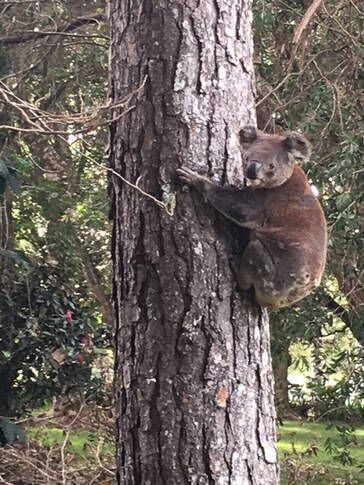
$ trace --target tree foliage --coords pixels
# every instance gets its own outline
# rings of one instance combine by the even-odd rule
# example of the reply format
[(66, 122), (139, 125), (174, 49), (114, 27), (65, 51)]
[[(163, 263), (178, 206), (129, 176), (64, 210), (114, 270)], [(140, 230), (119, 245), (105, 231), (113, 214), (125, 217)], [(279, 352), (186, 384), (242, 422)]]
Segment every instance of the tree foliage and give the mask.
[(42, 269), (32, 269), (25, 275), (23, 281), (17, 281), (16, 289), (3, 300), (0, 309), (1, 322), (12, 324), (0, 326), (0, 415), (13, 416), (41, 405), (54, 396), (76, 391), (87, 393), (102, 386), (91, 374), (91, 365), (96, 349), (107, 346), (109, 336), (105, 326), (100, 325), (100, 321), (92, 316), (95, 312), (95, 308), (87, 308), (80, 300), (80, 296), (73, 294), (62, 282), (56, 274), (43, 267)]
[[(272, 317), (273, 343), (277, 359), (285, 357), (279, 354), (283, 341), (316, 343), (316, 362), (325, 361), (327, 365), (319, 365), (310, 383), (312, 396), (320, 390), (320, 398), (313, 401), (322, 403), (321, 409), (314, 408), (318, 416), (324, 407), (337, 407), (339, 403), (346, 403), (354, 386), (357, 406), (364, 397), (364, 386), (359, 376), (363, 369), (361, 350), (350, 335), (363, 345), (364, 340), (363, 205), (364, 183), (362, 161), (362, 121), (363, 99), (359, 81), (361, 75), (360, 46), (362, 35), (360, 3), (356, 2), (314, 2), (318, 7), (313, 16), (308, 9), (309, 3), (304, 1), (287, 2), (283, 1), (273, 2), (262, 0), (255, 2), (255, 20), (256, 70), (258, 81), (258, 120), (262, 128), (277, 131), (284, 129), (300, 129), (308, 135), (313, 144), (313, 157), (305, 169), (312, 183), (318, 188), (327, 217), (330, 238), (326, 278), (323, 286), (300, 305), (282, 312)], [(336, 379), (336, 397), (328, 396), (327, 383), (335, 371), (343, 376)], [(351, 362), (355, 369), (345, 385), (344, 381), (348, 376), (347, 362)], [(330, 356), (324, 356), (325, 342), (331, 346)], [(335, 353), (342, 356), (335, 360)]]
[[(0, 5), (0, 326), (0, 372), (19, 354), (23, 338), (22, 363), (16, 367), (15, 383), (26, 362), (39, 363), (38, 372), (55, 376), (51, 355), (58, 348), (68, 345), (67, 358), (57, 370), (62, 374), (64, 365), (77, 370), (84, 368), (71, 359), (79, 351), (84, 332), (90, 325), (95, 335), (104, 335), (100, 322), (110, 322), (109, 295), (108, 232), (104, 158), (104, 150), (107, 143), (106, 126), (111, 116), (106, 99), (107, 58), (108, 37), (102, 0), (47, 0), (23, 3), (9, 2)], [(275, 362), (286, 362), (307, 370), (306, 386), (291, 386), (291, 398), (297, 410), (305, 414), (343, 417), (348, 404), (360, 412), (364, 395), (362, 345), (364, 341), (363, 206), (364, 183), (362, 161), (362, 114), (364, 102), (359, 83), (362, 73), (360, 44), (362, 40), (361, 5), (356, 0), (315, 2), (318, 6), (313, 15), (307, 16), (311, 2), (305, 0), (285, 1), (257, 0), (254, 4), (255, 64), (258, 87), (257, 105), (259, 126), (265, 130), (302, 129), (314, 144), (313, 159), (304, 167), (311, 181), (318, 188), (327, 217), (330, 235), (328, 262), (325, 283), (317, 292), (301, 304), (271, 316)], [(24, 392), (18, 385), (16, 399), (21, 410), (31, 395), (33, 371), (27, 370), (22, 380)], [(64, 316), (71, 303), (77, 308), (77, 327), (68, 325)], [(301, 355), (293, 354), (292, 349), (298, 341), (306, 350)], [(49, 304), (45, 313), (39, 300), (48, 294)], [(62, 388), (61, 376), (55, 378), (54, 393)], [(57, 327), (73, 331), (61, 338)], [(117, 115), (129, 108), (126, 100)], [(41, 395), (49, 395), (44, 381)], [(50, 337), (41, 336), (43, 331), (56, 333)], [(6, 403), (6, 409), (15, 409), (13, 404)], [(33, 347), (43, 356), (34, 356)]]
[(102, 386), (93, 379), (91, 369), (98, 347), (110, 346), (109, 331), (104, 325), (112, 320), (108, 303), (109, 275), (107, 252), (108, 232), (106, 190), (103, 161), (106, 133), (102, 110), (106, 97), (107, 39), (103, 1), (88, 1), (46, 1), (42, 2), (9, 2), (0, 7), (0, 57), (1, 61), (0, 98), (0, 311), (0, 415), (13, 416), (40, 404), (54, 395), (78, 389), (87, 392)]

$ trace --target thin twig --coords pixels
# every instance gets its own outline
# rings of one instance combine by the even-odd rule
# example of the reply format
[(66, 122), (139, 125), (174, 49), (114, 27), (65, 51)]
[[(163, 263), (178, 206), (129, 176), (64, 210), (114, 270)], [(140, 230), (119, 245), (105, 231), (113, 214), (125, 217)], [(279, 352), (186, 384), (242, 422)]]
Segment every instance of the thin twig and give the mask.
[(300, 39), (303, 32), (307, 27), (313, 16), (320, 5), (322, 1), (323, 0), (314, 0), (310, 6), (305, 13), (299, 24), (295, 30), (292, 43), (297, 45)]
[(47, 0), (2, 0), (1, 5), (14, 5), (19, 4), (36, 3), (43, 3)]
[[(80, 38), (101, 38), (107, 40), (110, 38), (102, 34), (81, 34), (58, 31), (43, 31), (41, 32), (43, 36), (53, 36), (51, 35), (62, 36)], [(0, 38), (0, 43), (4, 42), (5, 44), (10, 42), (11, 38), (5, 39), (7, 38)], [(23, 30), (22, 33), (25, 32), (23, 33), (29, 34), (34, 33), (34, 31)], [(8, 42), (5, 41), (8, 40)]]
[(104, 165), (100, 164), (100, 163), (84, 154), (85, 157), (91, 161), (96, 165), (111, 173), (121, 180), (126, 184), (136, 190), (145, 197), (153, 201), (159, 207), (166, 211), (169, 216), (172, 216), (173, 214), (166, 204), (161, 201), (147, 192), (140, 188), (137, 184), (140, 178), (138, 180), (136, 184), (133, 183), (126, 179), (113, 169)]
[(0, 477), (0, 483), (2, 483), (6, 485), (15, 485), (11, 483), (2, 478), (1, 474)]
[[(6, 129), (21, 132), (31, 132), (49, 135), (80, 135), (91, 131), (114, 122), (132, 110), (136, 106), (128, 106), (132, 99), (141, 92), (145, 85), (147, 77), (146, 76), (140, 86), (132, 92), (120, 100), (94, 107), (87, 112), (60, 114), (47, 112), (36, 106), (18, 97), (4, 82), (0, 80), (0, 93), (6, 103), (19, 111), (26, 122), (32, 126), (32, 128), (26, 128), (4, 124), (0, 125), (0, 129)], [(125, 107), (127, 108), (116, 116), (111, 115), (111, 118), (104, 121), (98, 121), (109, 111)], [(51, 128), (51, 125), (61, 125), (71, 127), (75, 125), (84, 125), (82, 129), (63, 130)]]
[[(27, 463), (30, 467), (35, 469), (41, 474), (46, 477), (50, 479), (55, 478), (55, 476), (52, 477), (49, 473), (46, 472), (42, 469), (37, 466), (30, 460), (22, 455), (18, 454), (16, 450), (12, 448), (5, 448), (2, 452), (13, 456), (24, 463)], [(51, 473), (55, 473), (50, 470), (49, 471)]]
[(63, 485), (67, 485), (67, 479), (66, 481), (67, 476), (65, 460), (65, 449), (68, 443), (71, 431), (71, 429), (73, 425), (77, 420), (81, 414), (85, 406), (85, 403), (82, 403), (77, 414), (76, 415), (69, 425), (67, 426), (67, 430), (60, 450), (62, 467), (62, 483)]
[(328, 11), (325, 5), (323, 5), (323, 8), (328, 17), (334, 21), (338, 26), (341, 31), (348, 37), (349, 37), (353, 44), (359, 47), (358, 44), (357, 40), (346, 30), (336, 17), (335, 15), (331, 15)]
[(112, 476), (114, 476), (114, 471), (110, 470), (104, 466), (101, 460), (100, 456), (102, 449), (104, 443), (102, 439), (99, 439), (98, 443), (97, 448), (95, 451), (95, 455), (98, 463), (101, 469), (105, 471), (107, 473)]
[(333, 106), (331, 115), (328, 121), (325, 126), (322, 130), (321, 132), (321, 136), (323, 136), (329, 127), (335, 115), (337, 102), (336, 95), (336, 91), (333, 86), (329, 79), (325, 76), (316, 62), (317, 61), (313, 61), (313, 64), (319, 73), (326, 82), (332, 92), (333, 102)]
[[(18, 35), (7, 37), (0, 37), (0, 44), (4, 45), (24, 43), (33, 40), (35, 40), (52, 35), (68, 35), (72, 31), (87, 24), (94, 23), (99, 23), (99, 21), (105, 20), (105, 15), (102, 13), (94, 13), (96, 14), (81, 17), (77, 18), (68, 24), (58, 28), (54, 31), (25, 31)], [(101, 37), (107, 39), (107, 37), (100, 34), (96, 37)], [(81, 33), (80, 35), (84, 37)]]
[[(36, 106), (18, 97), (5, 83), (0, 80), (0, 92), (7, 104), (19, 111), (26, 122), (31, 125), (31, 128), (26, 128), (9, 125), (0, 125), (0, 129), (6, 129), (19, 132), (30, 133), (36, 133), (49, 136), (54, 135), (59, 136), (68, 146), (72, 144), (65, 137), (81, 135), (111, 124), (117, 121), (135, 108), (135, 105), (128, 106), (131, 100), (142, 91), (148, 78), (146, 76), (140, 86), (131, 93), (120, 100), (113, 101), (103, 105), (92, 108), (89, 112), (84, 112), (72, 114), (55, 114), (44, 111)], [(133, 183), (126, 179), (113, 169), (100, 164), (90, 157), (84, 154), (82, 155), (88, 159), (93, 163), (116, 176), (129, 186), (136, 190), (145, 197), (150, 199), (161, 208), (169, 215), (173, 215), (167, 204), (164, 203), (139, 187), (138, 183)], [(114, 111), (121, 108), (126, 108), (120, 113), (113, 115), (104, 121), (97, 121), (103, 118), (105, 113)], [(52, 126), (59, 125), (69, 126), (71, 129), (65, 130), (51, 129)], [(78, 130), (72, 129), (77, 124), (85, 127)], [(33, 121), (26, 112), (30, 112), (37, 122)], [(79, 140), (75, 139), (74, 143)]]

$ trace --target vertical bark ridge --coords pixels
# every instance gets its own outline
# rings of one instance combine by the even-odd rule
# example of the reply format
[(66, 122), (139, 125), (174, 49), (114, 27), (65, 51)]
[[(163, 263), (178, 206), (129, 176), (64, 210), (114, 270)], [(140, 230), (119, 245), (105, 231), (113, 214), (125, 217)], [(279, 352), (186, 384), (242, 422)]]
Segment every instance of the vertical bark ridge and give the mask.
[(113, 175), (110, 180), (114, 221), (112, 244), (113, 269), (113, 296), (116, 320), (116, 385), (118, 404), (118, 483), (127, 485), (202, 484), (277, 484), (277, 470), (274, 444), (275, 434), (267, 315), (241, 297), (228, 264), (236, 244), (231, 234), (231, 225), (207, 206), (200, 195), (180, 187), (174, 172), (181, 163), (211, 176), (218, 183), (238, 184), (242, 176), (238, 132), (242, 126), (255, 121), (250, 1), (232, 0), (173, 1), (169, 0), (110, 0), (111, 49), (110, 68), (113, 101), (118, 100), (138, 87), (147, 74), (147, 82), (134, 110), (111, 127), (110, 166), (133, 183), (138, 179), (142, 188), (160, 199), (176, 198), (176, 208), (172, 218)]

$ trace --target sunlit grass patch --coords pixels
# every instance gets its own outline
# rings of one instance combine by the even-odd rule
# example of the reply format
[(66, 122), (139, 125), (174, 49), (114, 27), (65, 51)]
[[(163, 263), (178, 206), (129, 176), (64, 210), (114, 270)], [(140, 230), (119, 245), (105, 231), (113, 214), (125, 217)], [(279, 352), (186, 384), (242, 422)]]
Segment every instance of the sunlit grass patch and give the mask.
[[(364, 466), (364, 427), (358, 428), (354, 434), (354, 442), (347, 448), (354, 463), (344, 465), (325, 449), (325, 443), (328, 438), (334, 439), (339, 435), (335, 427), (329, 427), (324, 423), (318, 423), (287, 421), (283, 425), (278, 427), (278, 446), (279, 454), (282, 465), (282, 484), (299, 483), (309, 483), (313, 485), (338, 483), (343, 484), (364, 484), (364, 474), (361, 470)], [(286, 477), (296, 475), (296, 481), (292, 482)]]
[[(76, 430), (71, 431), (67, 440), (66, 447), (67, 452), (74, 454), (78, 458), (84, 458), (93, 453), (98, 447), (102, 450), (102, 454), (113, 456), (114, 454), (114, 444), (107, 441), (103, 441), (100, 446), (99, 438), (96, 432), (85, 430)], [(55, 427), (45, 426), (40, 427), (31, 427), (27, 429), (27, 433), (30, 438), (36, 441), (43, 447), (50, 447), (54, 445), (62, 445), (66, 438), (66, 433), (64, 429)]]

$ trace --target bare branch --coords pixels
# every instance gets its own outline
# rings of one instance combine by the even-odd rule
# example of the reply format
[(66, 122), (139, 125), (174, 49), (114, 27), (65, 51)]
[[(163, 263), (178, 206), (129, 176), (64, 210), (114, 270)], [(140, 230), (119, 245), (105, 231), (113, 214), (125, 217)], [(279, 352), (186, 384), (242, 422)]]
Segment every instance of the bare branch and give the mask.
[(327, 293), (325, 293), (323, 298), (323, 302), (326, 307), (327, 308), (333, 312), (337, 317), (339, 317), (342, 322), (349, 328), (351, 328), (352, 324), (352, 323), (348, 310), (341, 305), (332, 297)]
[[(26, 128), (8, 125), (0, 125), (0, 129), (6, 129), (20, 132), (33, 133), (37, 133), (48, 136), (53, 135), (59, 136), (64, 142), (70, 145), (70, 142), (66, 138), (71, 135), (77, 135), (84, 134), (115, 122), (136, 107), (130, 104), (131, 100), (142, 91), (146, 83), (147, 77), (145, 77), (141, 85), (135, 90), (120, 100), (109, 102), (103, 105), (94, 107), (87, 112), (76, 113), (72, 114), (56, 114), (45, 111), (30, 103), (20, 98), (4, 83), (0, 79), (0, 94), (4, 99), (7, 105), (12, 107), (21, 113), (22, 117), (30, 127)], [(173, 212), (168, 205), (142, 189), (138, 184), (139, 180), (133, 183), (126, 179), (113, 169), (106, 167), (84, 154), (83, 155), (91, 162), (109, 172), (137, 191), (145, 197), (151, 200), (159, 207), (166, 211), (169, 216), (173, 216)], [(65, 126), (65, 130), (52, 129), (60, 125)], [(116, 109), (123, 109), (120, 113), (114, 114)], [(81, 126), (81, 129), (75, 129), (76, 126)]]
[[(21, 132), (31, 132), (48, 135), (80, 135), (91, 131), (114, 122), (136, 107), (130, 104), (133, 98), (141, 92), (145, 85), (146, 77), (143, 82), (137, 89), (120, 100), (93, 107), (89, 110), (78, 113), (53, 113), (45, 111), (33, 104), (20, 98), (4, 83), (0, 79), (0, 93), (6, 105), (12, 107), (20, 113), (23, 119), (30, 127), (22, 127), (11, 125), (0, 125), (0, 129), (6, 129)], [(114, 114), (116, 110), (122, 108), (122, 113)], [(59, 125), (65, 128), (59, 130)]]
[(77, 420), (81, 414), (85, 406), (85, 403), (82, 403), (80, 407), (78, 412), (70, 424), (68, 425), (64, 440), (63, 441), (60, 452), (61, 453), (62, 473), (62, 485), (66, 485), (67, 483), (67, 471), (65, 459), (65, 450), (67, 445), (69, 441), (70, 435), (72, 428), (72, 426)]
[(293, 44), (298, 44), (299, 41), (303, 32), (307, 27), (313, 16), (318, 8), (322, 2), (322, 0), (314, 0), (304, 15), (300, 23), (295, 30), (293, 38)]
[(8, 0), (3, 0), (1, 3), (1, 5), (12, 5), (21, 4), (38, 3), (43, 3), (47, 0), (12, 0), (6, 1)]
[[(106, 18), (104, 13), (97, 13), (92, 15), (80, 17), (76, 19), (70, 23), (64, 26), (58, 28), (54, 31), (32, 31), (24, 32), (20, 34), (15, 36), (5, 37), (0, 37), (0, 44), (5, 45), (17, 44), (39, 39), (46, 37), (50, 35), (66, 35), (71, 32), (85, 25), (94, 23), (98, 23)], [(104, 36), (99, 35), (96, 37), (103, 37), (107, 39), (108, 38)]]

